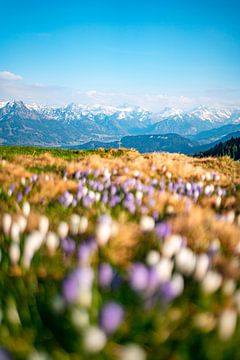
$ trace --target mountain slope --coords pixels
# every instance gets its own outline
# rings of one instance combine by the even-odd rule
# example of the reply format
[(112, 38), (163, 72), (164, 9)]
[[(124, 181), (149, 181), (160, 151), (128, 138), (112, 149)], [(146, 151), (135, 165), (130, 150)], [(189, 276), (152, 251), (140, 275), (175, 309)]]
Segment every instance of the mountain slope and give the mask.
[(198, 156), (203, 157), (212, 156), (216, 157), (223, 156), (229, 156), (235, 160), (240, 160), (240, 131), (239, 133), (239, 137), (235, 138), (232, 137), (231, 139), (223, 143), (221, 142), (211, 148), (207, 151), (199, 153)]
[(188, 136), (188, 138), (194, 141), (197, 141), (202, 144), (213, 142), (220, 139), (226, 135), (232, 133), (237, 132), (235, 131), (240, 131), (240, 124), (228, 124), (223, 126), (209, 130), (197, 133), (198, 134)]
[(121, 147), (128, 148), (132, 148), (137, 150), (142, 153), (151, 152), (156, 152), (160, 151), (165, 152), (179, 152), (187, 154), (194, 153), (197, 143), (194, 142), (177, 134), (166, 134), (164, 135), (146, 135), (126, 136), (121, 139), (121, 141), (109, 142), (105, 142), (91, 141), (81, 145), (72, 147), (67, 147), (73, 149), (81, 149), (88, 150), (100, 148), (117, 148)]
[[(193, 141), (197, 146), (196, 141), (202, 144), (211, 142), (233, 131), (240, 128), (240, 124), (238, 124), (240, 111), (237, 109), (211, 109), (204, 107), (199, 107), (190, 111), (182, 111), (178, 109), (172, 109), (166, 108), (157, 113), (153, 113), (145, 109), (138, 107), (120, 106), (84, 105), (70, 104), (66, 106), (51, 106), (27, 105), (20, 101), (15, 101), (3, 105), (0, 109), (0, 143), (7, 145), (28, 145), (51, 146), (74, 146), (91, 141), (110, 142), (115, 141), (125, 136), (147, 135), (158, 135), (176, 133), (184, 137), (189, 136), (189, 141)], [(182, 140), (183, 144), (181, 148), (179, 141), (171, 139), (174, 151), (185, 151), (186, 139)], [(152, 151), (158, 150), (158, 144), (152, 137), (154, 144), (147, 146)], [(204, 130), (208, 132), (193, 136), (193, 135)], [(230, 125), (231, 121), (236, 123)], [(220, 129), (218, 134), (217, 128)], [(165, 149), (169, 149), (168, 145)]]

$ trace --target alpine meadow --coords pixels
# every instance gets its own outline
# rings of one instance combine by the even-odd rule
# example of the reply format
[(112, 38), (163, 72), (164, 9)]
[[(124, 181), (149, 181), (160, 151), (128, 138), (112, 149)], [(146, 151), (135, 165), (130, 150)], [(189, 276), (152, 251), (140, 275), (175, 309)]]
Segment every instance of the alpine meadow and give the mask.
[(0, 28), (0, 354), (0, 360), (240, 360), (240, 66), (240, 6), (237, 0), (206, 1), (172, 0), (126, 1), (98, 0), (59, 0), (35, 2), (30, 0), (4, 2), (0, 0), (1, 17)]

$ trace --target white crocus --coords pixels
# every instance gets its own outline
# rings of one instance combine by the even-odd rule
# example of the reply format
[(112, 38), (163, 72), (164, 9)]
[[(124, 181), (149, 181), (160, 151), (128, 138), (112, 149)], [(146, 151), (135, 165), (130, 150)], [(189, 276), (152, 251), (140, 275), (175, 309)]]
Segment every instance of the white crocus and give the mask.
[(62, 222), (59, 223), (58, 228), (58, 233), (59, 237), (63, 239), (63, 238), (67, 237), (69, 231), (69, 227), (67, 223), (62, 221)]
[(19, 226), (20, 231), (22, 234), (25, 230), (27, 226), (27, 220), (24, 216), (20, 215), (17, 221), (17, 222)]
[(101, 198), (101, 193), (100, 192), (96, 192), (95, 195), (95, 202), (99, 202)]
[(177, 254), (175, 259), (177, 268), (182, 274), (187, 275), (187, 276), (192, 274), (195, 268), (196, 262), (196, 256), (192, 251), (191, 249), (187, 248), (182, 248)]
[(233, 295), (234, 292), (236, 288), (236, 282), (232, 279), (227, 279), (223, 284), (222, 289), (223, 293), (227, 296), (229, 296)]
[(89, 195), (90, 199), (94, 200), (95, 198), (95, 192), (91, 190), (88, 192), (88, 197)]
[(100, 223), (97, 225), (96, 232), (96, 237), (97, 241), (100, 246), (104, 246), (109, 240), (111, 235), (112, 229), (111, 223)]
[(181, 248), (182, 244), (182, 237), (179, 235), (170, 235), (164, 242), (162, 248), (162, 254), (167, 257), (171, 258), (173, 256), (178, 253)]
[(201, 281), (204, 277), (205, 276), (209, 266), (209, 257), (205, 253), (197, 256), (196, 263), (195, 271), (194, 276), (196, 280)]
[(57, 234), (53, 232), (48, 232), (47, 236), (46, 237), (46, 245), (48, 249), (51, 254), (54, 254), (55, 251), (59, 245), (59, 238)]
[(24, 202), (22, 208), (23, 215), (26, 217), (28, 217), (30, 213), (31, 209), (29, 202)]
[(107, 340), (105, 333), (99, 328), (95, 326), (91, 326), (85, 330), (85, 332), (83, 336), (83, 345), (85, 350), (90, 353), (97, 353), (99, 352), (105, 347)]
[(222, 200), (221, 196), (217, 196), (215, 200), (215, 204), (216, 208), (219, 208), (221, 205)]
[(2, 223), (3, 231), (5, 235), (9, 235), (10, 230), (12, 222), (12, 218), (10, 214), (7, 213), (3, 215)]
[(237, 321), (237, 314), (236, 310), (232, 309), (225, 309), (220, 316), (219, 323), (219, 329), (218, 327), (219, 333), (219, 337), (223, 340), (225, 341), (229, 339), (233, 334), (235, 330)]
[(78, 214), (72, 214), (71, 218), (70, 219), (70, 230), (73, 235), (76, 235), (78, 232), (79, 231), (80, 217)]
[(36, 251), (41, 247), (44, 237), (42, 233), (38, 231), (34, 231), (28, 235), (25, 241), (24, 248), (23, 259), (23, 263), (24, 267), (29, 268), (31, 263), (31, 261)]
[(213, 293), (218, 290), (221, 285), (222, 281), (222, 277), (219, 273), (209, 270), (211, 271), (208, 271), (203, 279), (202, 284), (202, 289), (204, 293), (209, 294)]
[(18, 262), (20, 258), (20, 248), (18, 243), (14, 242), (12, 242), (9, 249), (9, 256), (10, 260), (13, 265), (17, 265)]
[(26, 180), (23, 176), (20, 181), (21, 183), (21, 185), (25, 186), (26, 184)]
[(82, 190), (82, 195), (85, 196), (88, 194), (88, 189), (85, 185)]
[(161, 257), (159, 261), (155, 266), (159, 280), (160, 283), (163, 283), (169, 280), (170, 280), (172, 274), (173, 266), (173, 262), (169, 258)]
[(181, 295), (184, 289), (184, 280), (183, 276), (177, 273), (175, 273), (172, 278), (171, 283), (173, 290), (176, 296), (177, 296)]
[(71, 314), (71, 318), (72, 322), (76, 328), (81, 329), (82, 329), (89, 325), (89, 315), (87, 311), (85, 309), (73, 308)]
[(142, 200), (143, 196), (143, 192), (139, 190), (137, 191), (136, 192), (136, 199), (138, 200)]
[(38, 225), (40, 233), (44, 236), (42, 237), (46, 236), (47, 233), (49, 228), (49, 220), (47, 216), (42, 215), (41, 217), (40, 215), (39, 222), (39, 227)]
[(158, 251), (154, 250), (150, 250), (147, 255), (146, 259), (146, 263), (150, 266), (154, 266), (155, 265), (159, 262), (160, 258), (160, 255)]
[(149, 216), (142, 216), (140, 220), (140, 227), (142, 231), (146, 232), (151, 231), (153, 230), (155, 226), (155, 222), (153, 218)]
[(18, 242), (20, 241), (20, 228), (19, 224), (14, 222), (11, 227), (10, 235), (13, 241)]
[(79, 227), (79, 233), (81, 234), (85, 233), (88, 227), (88, 220), (85, 216), (81, 216), (80, 218)]
[(130, 344), (123, 346), (120, 352), (120, 360), (145, 360), (146, 358), (146, 354), (145, 352), (139, 345), (135, 344)]

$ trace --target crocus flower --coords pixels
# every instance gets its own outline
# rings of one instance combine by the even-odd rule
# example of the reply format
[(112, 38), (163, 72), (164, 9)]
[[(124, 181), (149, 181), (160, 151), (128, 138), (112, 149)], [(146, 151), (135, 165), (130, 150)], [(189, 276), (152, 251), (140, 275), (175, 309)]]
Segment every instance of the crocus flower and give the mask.
[(78, 255), (79, 263), (82, 264), (87, 264), (92, 253), (93, 252), (91, 246), (85, 241), (79, 245), (78, 251)]
[(141, 230), (145, 232), (152, 231), (154, 229), (155, 223), (154, 219), (152, 217), (148, 216), (142, 216), (140, 220), (140, 226)]
[(129, 276), (130, 284), (133, 289), (137, 291), (142, 291), (146, 289), (148, 284), (148, 270), (146, 266), (144, 264), (140, 263), (135, 263), (130, 270)]
[(95, 326), (91, 326), (86, 329), (83, 336), (83, 344), (85, 351), (87, 351), (89, 353), (94, 353), (94, 354), (99, 352), (104, 348), (107, 341), (107, 339), (105, 333), (99, 328)]
[(19, 226), (20, 231), (22, 234), (25, 230), (27, 225), (27, 221), (25, 217), (21, 215), (20, 215), (17, 220), (17, 222)]
[(177, 269), (183, 274), (185, 275), (189, 275), (192, 274), (195, 268), (196, 262), (196, 256), (192, 251), (190, 248), (181, 248), (177, 254), (176, 255), (175, 260)]
[(111, 265), (110, 265), (107, 263), (102, 263), (101, 265), (100, 263), (98, 275), (99, 285), (103, 288), (108, 288), (111, 284), (113, 277), (113, 271)]
[(218, 273), (214, 271), (209, 270), (206, 274), (202, 281), (202, 289), (204, 293), (209, 294), (213, 293), (218, 290), (221, 285), (222, 281), (222, 276)]
[(225, 309), (220, 316), (219, 323), (219, 337), (223, 340), (225, 341), (229, 339), (233, 334), (235, 330), (237, 321), (237, 314), (236, 310), (232, 309)]
[(21, 192), (18, 192), (17, 195), (16, 200), (19, 204), (21, 202), (23, 197)]
[(159, 282), (162, 283), (166, 282), (169, 280), (170, 280), (173, 268), (173, 261), (170, 259), (166, 257), (161, 257), (159, 261), (155, 266), (156, 271), (158, 275)]
[(158, 251), (154, 250), (150, 250), (147, 255), (146, 258), (146, 262), (149, 266), (153, 266), (157, 264), (158, 263), (160, 259), (160, 255)]
[(38, 231), (34, 231), (28, 235), (25, 241), (24, 247), (23, 260), (23, 265), (27, 268), (29, 268), (32, 259), (35, 253), (40, 247), (42, 244), (44, 237), (42, 233)]
[(3, 215), (2, 225), (3, 227), (3, 231), (5, 235), (9, 235), (10, 230), (12, 222), (12, 218), (11, 215), (6, 213), (6, 214)]
[(76, 235), (78, 232), (79, 231), (80, 217), (78, 214), (72, 214), (70, 220), (70, 230), (73, 235)]
[(69, 227), (67, 223), (62, 221), (62, 222), (59, 223), (58, 228), (58, 234), (60, 237), (62, 239), (67, 237), (69, 229)]
[(113, 302), (109, 302), (103, 306), (100, 316), (100, 325), (107, 335), (110, 335), (118, 329), (122, 322), (124, 317), (124, 311), (122, 307), (122, 306), (117, 303)]
[(76, 247), (76, 244), (74, 240), (68, 237), (63, 239), (62, 238), (61, 244), (62, 248), (67, 256), (68, 256), (72, 253), (73, 253)]
[(108, 216), (102, 216), (99, 220), (99, 222), (96, 228), (96, 235), (97, 243), (101, 246), (105, 245), (109, 240), (111, 235), (112, 229), (112, 219)]
[(198, 255), (196, 260), (196, 264), (194, 277), (198, 280), (201, 281), (204, 277), (205, 276), (208, 269), (209, 268), (210, 260), (208, 255), (203, 253), (203, 254)]
[(48, 232), (47, 236), (46, 237), (46, 245), (50, 253), (53, 254), (59, 245), (59, 238), (57, 234), (53, 232)]
[(14, 222), (13, 223), (11, 227), (10, 234), (13, 241), (18, 242), (19, 242), (20, 238), (20, 227), (18, 223)]
[(93, 281), (93, 272), (91, 268), (92, 267), (84, 266), (79, 268), (70, 274), (65, 280), (63, 284), (63, 295), (65, 299), (68, 303), (72, 303), (77, 301), (84, 305), (82, 306), (87, 305), (88, 307), (91, 294), (91, 289)]
[(120, 352), (120, 360), (146, 360), (146, 354), (145, 352), (139, 345), (135, 344), (129, 344), (124, 346), (123, 346)]
[(182, 236), (175, 234), (172, 235), (168, 236), (166, 240), (164, 242), (162, 248), (162, 254), (167, 257), (171, 258), (173, 256), (177, 254), (181, 247), (183, 242)]
[(44, 236), (42, 237), (46, 236), (47, 232), (48, 232), (49, 224), (49, 220), (47, 216), (43, 215), (41, 215), (39, 219), (39, 224), (38, 226), (40, 233)]
[(12, 242), (9, 249), (9, 257), (12, 264), (15, 265), (17, 264), (20, 258), (20, 248), (18, 243), (14, 242)]
[(161, 238), (166, 238), (169, 234), (170, 236), (171, 230), (171, 224), (170, 224), (167, 222), (162, 222), (158, 224), (157, 223), (155, 230), (157, 236)]

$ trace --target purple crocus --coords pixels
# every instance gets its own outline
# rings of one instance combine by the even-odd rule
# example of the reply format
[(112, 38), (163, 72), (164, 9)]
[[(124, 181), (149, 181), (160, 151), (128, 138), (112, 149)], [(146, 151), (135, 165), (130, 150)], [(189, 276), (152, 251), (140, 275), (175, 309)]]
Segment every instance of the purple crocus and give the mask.
[(132, 267), (129, 274), (129, 278), (131, 287), (136, 291), (142, 291), (146, 289), (148, 284), (148, 279), (149, 275), (147, 267), (144, 264), (140, 263), (134, 263)]
[(171, 230), (171, 225), (167, 222), (162, 222), (158, 224), (157, 224), (155, 228), (156, 235), (161, 238), (166, 238), (169, 234), (170, 236)]
[(70, 274), (65, 280), (63, 284), (63, 295), (65, 299), (68, 303), (72, 303), (76, 301), (81, 291), (89, 290), (92, 286), (93, 280), (93, 272), (91, 268), (86, 266), (85, 267), (81, 267)]
[(28, 185), (27, 185), (24, 190), (24, 195), (26, 195), (31, 191), (31, 187)]
[(38, 178), (38, 175), (37, 174), (33, 174), (31, 178), (31, 182), (36, 182)]
[(74, 251), (76, 247), (75, 241), (73, 239), (69, 238), (64, 238), (61, 243), (62, 248), (67, 256), (74, 252)]
[(105, 331), (106, 334), (110, 335), (116, 331), (121, 324), (123, 320), (124, 316), (124, 311), (122, 307), (122, 306), (117, 303), (113, 302), (108, 302), (108, 303), (104, 305), (101, 311), (100, 316), (100, 324), (101, 328)]
[(80, 264), (84, 264), (88, 263), (90, 257), (92, 253), (92, 251), (91, 246), (86, 242), (84, 242), (80, 244), (78, 250), (78, 256), (79, 262)]
[(161, 286), (161, 291), (160, 289), (162, 301), (165, 303), (167, 303), (171, 301), (175, 298), (176, 294), (172, 285), (171, 281), (170, 281), (163, 283)]
[(17, 195), (16, 200), (19, 204), (21, 202), (23, 197), (21, 192), (18, 192)]
[(99, 284), (102, 288), (106, 288), (110, 287), (113, 277), (113, 270), (110, 264), (106, 263), (101, 263), (99, 267), (99, 271), (98, 276)]

